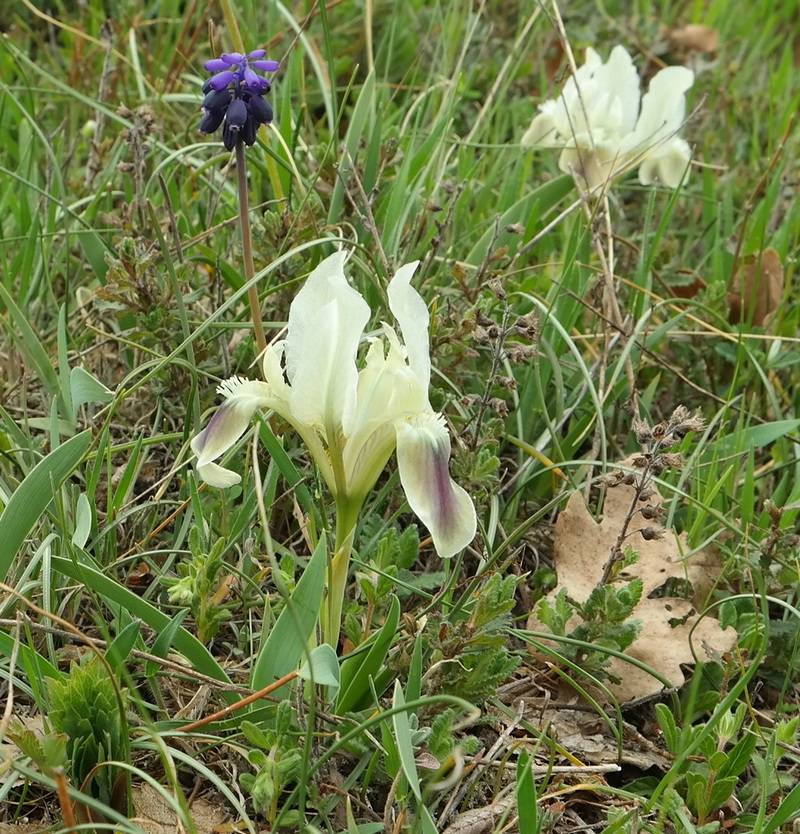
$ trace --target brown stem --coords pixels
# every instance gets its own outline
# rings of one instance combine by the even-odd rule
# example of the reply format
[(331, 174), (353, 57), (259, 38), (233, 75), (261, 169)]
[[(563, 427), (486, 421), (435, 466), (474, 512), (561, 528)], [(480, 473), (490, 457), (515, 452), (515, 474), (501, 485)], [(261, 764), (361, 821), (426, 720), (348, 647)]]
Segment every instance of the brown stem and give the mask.
[(231, 713), (240, 709), (266, 696), (289, 682), (298, 676), (298, 672), (295, 670), (280, 678), (268, 686), (227, 707), (213, 714), (202, 719), (179, 728), (181, 732), (189, 732), (200, 728), (217, 720), (228, 717)]
[[(238, 189), (238, 196), (244, 270), (246, 283), (251, 283), (255, 274), (252, 245), (245, 149), (244, 142), (238, 138), (235, 146)], [(248, 297), (254, 329), (254, 333), (258, 355), (262, 353), (266, 347), (266, 343), (262, 320), (257, 287), (252, 283), (248, 290)]]

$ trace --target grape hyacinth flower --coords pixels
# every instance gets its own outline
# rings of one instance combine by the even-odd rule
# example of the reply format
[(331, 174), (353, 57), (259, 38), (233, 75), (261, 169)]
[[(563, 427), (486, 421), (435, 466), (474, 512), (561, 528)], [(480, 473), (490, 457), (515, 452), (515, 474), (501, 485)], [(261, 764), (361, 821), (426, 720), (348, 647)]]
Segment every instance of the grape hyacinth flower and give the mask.
[(694, 72), (684, 67), (672, 66), (661, 69), (652, 79), (647, 93), (642, 97), (639, 76), (630, 56), (622, 46), (616, 46), (605, 64), (595, 50), (587, 48), (585, 62), (566, 83), (560, 96), (539, 106), (540, 111), (521, 140), (522, 145), (543, 148), (560, 148), (559, 170), (581, 178), (590, 189), (612, 180), (639, 165), (639, 182), (646, 185), (659, 181), (672, 189), (680, 185), (692, 156), (688, 143), (676, 135), (685, 118), (685, 97), (694, 80)]
[(205, 69), (215, 74), (204, 83), (202, 90), (205, 95), (202, 106), (204, 114), (199, 129), (201, 133), (211, 134), (223, 125), (223, 142), (227, 150), (232, 151), (240, 138), (246, 145), (254, 145), (259, 125), (271, 123), (274, 111), (264, 96), (272, 89), (269, 80), (254, 71), (273, 72), (279, 68), (279, 62), (272, 60), (264, 60), (265, 50), (259, 49), (250, 52), (246, 56), (239, 53), (225, 53), (219, 58), (205, 62)]

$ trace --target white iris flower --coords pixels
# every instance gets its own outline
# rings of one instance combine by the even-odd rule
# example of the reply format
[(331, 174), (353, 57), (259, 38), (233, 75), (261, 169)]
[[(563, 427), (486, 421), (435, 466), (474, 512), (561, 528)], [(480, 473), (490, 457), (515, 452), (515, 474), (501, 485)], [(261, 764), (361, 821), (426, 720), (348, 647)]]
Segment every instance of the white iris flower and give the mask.
[(694, 80), (694, 73), (685, 67), (672, 66), (662, 69), (654, 76), (645, 95), (641, 96), (639, 75), (630, 56), (622, 46), (615, 46), (606, 64), (592, 48), (587, 48), (586, 61), (566, 83), (560, 96), (539, 106), (540, 111), (523, 137), (522, 145), (563, 149), (558, 161), (560, 170), (581, 177), (591, 189), (639, 165), (639, 181), (647, 186), (656, 180), (674, 189), (681, 183), (691, 158), (690, 145), (676, 135), (685, 119), (685, 97)]
[(417, 262), (400, 267), (388, 287), (389, 306), (398, 323), (403, 342), (392, 327), (384, 323), (381, 336), (371, 339), (362, 368), (357, 366), (357, 353), (372, 312), (361, 294), (347, 283), (343, 269), (347, 254), (340, 252), (328, 257), (313, 271), (291, 305), (286, 339), (268, 346), (263, 359), (264, 382), (234, 377), (223, 382), (217, 390), (226, 399), (204, 430), (191, 441), (200, 476), (212, 486), (228, 487), (239, 482), (241, 477), (215, 462), (238, 441), (258, 409), (272, 410), (291, 424), (302, 437), (336, 500), (338, 512), (353, 520), (395, 449), (400, 477), (410, 507), (429, 529), (439, 556), (452, 557), (471, 542), (476, 532), (476, 516), (471, 498), (449, 476), (450, 438), (442, 416), (432, 410), (428, 397), (431, 368), (428, 335), (429, 314), (423, 300), (410, 284)]

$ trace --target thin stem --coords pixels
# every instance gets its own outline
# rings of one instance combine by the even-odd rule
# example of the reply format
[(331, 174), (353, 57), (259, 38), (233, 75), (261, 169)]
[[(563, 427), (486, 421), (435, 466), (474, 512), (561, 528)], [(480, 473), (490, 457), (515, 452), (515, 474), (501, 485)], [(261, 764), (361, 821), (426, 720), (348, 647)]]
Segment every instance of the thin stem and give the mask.
[(223, 13), (235, 50), (244, 54), (244, 44), (238, 24), (237, 16), (230, 0), (219, 0), (221, 9)]
[(250, 284), (248, 291), (248, 296), (253, 324), (257, 351), (259, 355), (266, 349), (266, 343), (262, 320), (257, 287), (252, 283), (255, 273), (252, 248), (245, 146), (242, 140), (238, 139), (235, 146), (238, 189), (238, 194), (244, 270), (246, 283)]
[(351, 500), (337, 500), (335, 551), (328, 565), (327, 594), (323, 608), (323, 640), (335, 649), (338, 645), (341, 627), (341, 616), (356, 524), (360, 507)]

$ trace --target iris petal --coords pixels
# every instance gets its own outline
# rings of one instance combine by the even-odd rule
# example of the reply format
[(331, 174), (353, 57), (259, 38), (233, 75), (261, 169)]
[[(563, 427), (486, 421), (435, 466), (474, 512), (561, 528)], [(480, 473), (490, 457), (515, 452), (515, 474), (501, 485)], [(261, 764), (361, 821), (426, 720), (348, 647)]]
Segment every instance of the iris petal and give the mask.
[(439, 556), (445, 558), (454, 556), (469, 544), (475, 536), (477, 523), (474, 506), (468, 494), (452, 480), (449, 473), (450, 439), (442, 417), (429, 411), (397, 424), (397, 457), (401, 481), (411, 509), (429, 529)]
[(292, 389), (292, 410), (297, 420), (322, 432), (328, 444), (335, 439), (329, 435), (335, 431), (349, 432), (355, 407), (358, 381), (356, 357), (361, 336), (370, 317), (370, 308), (359, 292), (349, 285), (343, 271), (346, 252), (337, 252), (321, 262), (311, 274), (291, 305), (285, 351), (287, 376)]
[(616, 46), (605, 64), (593, 49), (587, 49), (585, 62), (566, 83), (560, 96), (539, 106), (539, 112), (522, 138), (521, 145), (562, 148), (558, 168), (585, 180), (589, 187), (599, 186), (641, 164), (640, 180), (644, 185), (656, 179), (673, 187), (679, 185), (690, 158), (688, 144), (674, 137), (684, 121), (687, 92), (694, 80), (693, 72), (683, 67), (667, 67), (655, 75), (646, 94), (641, 96), (639, 76), (630, 56), (622, 46)]
[(388, 288), (389, 305), (400, 326), (407, 353), (409, 365), (427, 391), (430, 379), (430, 364), (428, 331), (429, 325), (429, 314), (423, 299), (416, 290), (412, 288), (410, 282), (419, 262), (415, 261), (398, 269)]
[[(197, 466), (202, 478), (215, 486), (222, 486), (223, 472), (228, 472), (220, 467), (208, 467), (235, 444), (247, 428), (255, 412), (260, 408), (270, 406), (272, 401), (270, 389), (265, 383), (234, 377), (220, 384), (217, 391), (227, 399), (217, 410), (204, 430), (194, 437), (190, 445), (197, 458)], [(233, 473), (229, 473), (228, 480), (233, 477)]]

